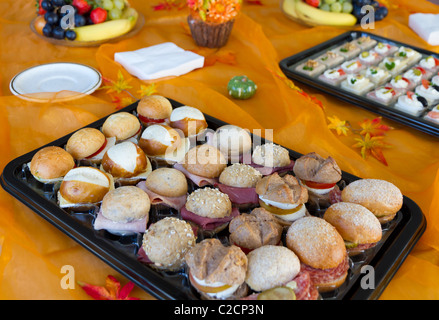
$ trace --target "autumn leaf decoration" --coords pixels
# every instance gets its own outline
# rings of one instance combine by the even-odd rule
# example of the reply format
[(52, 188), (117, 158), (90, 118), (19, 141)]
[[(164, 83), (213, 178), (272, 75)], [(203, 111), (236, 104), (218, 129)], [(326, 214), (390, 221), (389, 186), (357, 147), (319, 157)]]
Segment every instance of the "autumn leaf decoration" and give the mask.
[(153, 10), (156, 11), (167, 10), (167, 11), (171, 10), (175, 8), (178, 10), (181, 10), (186, 7), (186, 0), (166, 0), (159, 2), (159, 3), (152, 6)]
[[(113, 80), (105, 77), (103, 79), (106, 85), (99, 88), (102, 89), (107, 89), (106, 93), (111, 97), (112, 103), (116, 105), (116, 110), (127, 106), (133, 103), (139, 99), (128, 90), (133, 88), (130, 84), (131, 79), (125, 79), (123, 73), (119, 69), (117, 80)], [(148, 85), (141, 85), (139, 90), (137, 92), (140, 96), (140, 98), (151, 95), (157, 92), (155, 83)]]
[(378, 117), (373, 119), (366, 119), (359, 123), (360, 128), (353, 128), (349, 122), (345, 120), (341, 120), (336, 116), (328, 117), (329, 123), (328, 128), (336, 131), (337, 134), (347, 136), (348, 132), (351, 132), (359, 137), (354, 138), (355, 143), (351, 146), (354, 148), (359, 148), (362, 158), (365, 159), (370, 155), (388, 167), (387, 161), (383, 153), (383, 149), (387, 149), (392, 147), (392, 145), (384, 141), (386, 132), (393, 128), (382, 123), (382, 118)]
[(121, 288), (120, 282), (112, 275), (107, 275), (106, 282), (105, 286), (101, 286), (93, 285), (78, 281), (78, 285), (91, 297), (96, 300), (141, 300), (135, 297), (130, 297), (129, 295), (134, 287), (134, 284), (130, 281), (125, 285)]

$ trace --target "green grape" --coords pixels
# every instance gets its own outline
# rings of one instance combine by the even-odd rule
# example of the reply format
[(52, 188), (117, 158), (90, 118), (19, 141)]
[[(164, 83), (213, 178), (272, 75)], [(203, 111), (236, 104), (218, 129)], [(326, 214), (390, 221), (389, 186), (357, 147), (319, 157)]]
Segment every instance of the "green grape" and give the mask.
[(338, 0), (324, 0), (324, 3), (330, 5), (336, 2)]
[(114, 6), (112, 0), (102, 0), (102, 8), (108, 11), (112, 10)]
[(330, 9), (330, 5), (325, 3), (326, 4), (322, 4), (320, 8), (321, 10), (328, 11), (329, 13)]
[(114, 8), (108, 12), (109, 18), (111, 20), (113, 20), (120, 19), (122, 15), (122, 11), (121, 10), (117, 8)]
[(114, 7), (118, 9), (123, 10), (125, 6), (125, 4), (124, 0), (113, 0)]
[(338, 2), (333, 2), (335, 3), (331, 4), (331, 12), (336, 12), (338, 13), (342, 11), (342, 5)]
[(353, 7), (352, 3), (348, 2), (345, 2), (343, 3), (342, 12), (347, 13), (351, 13), (353, 11)]

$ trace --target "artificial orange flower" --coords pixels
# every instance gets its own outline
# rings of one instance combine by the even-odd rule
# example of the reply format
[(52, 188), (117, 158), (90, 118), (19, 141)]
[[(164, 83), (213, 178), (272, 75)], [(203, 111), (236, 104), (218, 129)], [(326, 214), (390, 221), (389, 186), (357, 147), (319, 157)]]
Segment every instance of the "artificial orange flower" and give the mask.
[(105, 78), (104, 81), (109, 82), (110, 82), (110, 85), (101, 87), (103, 89), (108, 89), (106, 93), (118, 92), (116, 93), (121, 93), (121, 92), (131, 88), (133, 87), (128, 84), (132, 80), (130, 79), (126, 80), (123, 75), (121, 71), (120, 69), (118, 72), (118, 79), (115, 81)]
[(343, 135), (347, 136), (347, 132), (350, 130), (348, 126), (347, 127), (347, 123), (345, 120), (341, 120), (336, 116), (332, 117), (327, 117), (330, 122), (328, 125), (328, 128), (332, 130), (336, 130), (337, 134), (339, 135), (343, 134)]
[(372, 119), (366, 119), (363, 121), (359, 123), (362, 129), (363, 130), (359, 133), (364, 136), (367, 134), (370, 134), (370, 136), (380, 136), (386, 134), (384, 133), (394, 128), (391, 127), (381, 123), (382, 117), (378, 117), (371, 120)]
[(361, 148), (361, 154), (364, 160), (370, 154), (382, 163), (387, 166), (388, 164), (382, 152), (382, 149), (387, 148), (391, 148), (391, 145), (383, 141), (384, 137), (382, 136), (372, 136), (367, 132), (366, 135), (360, 138), (353, 139), (358, 142), (352, 146), (355, 148)]
[(112, 275), (107, 275), (106, 282), (105, 286), (100, 286), (92, 285), (78, 281), (78, 283), (83, 290), (90, 296), (96, 300), (141, 300), (135, 297), (130, 297), (129, 295), (134, 287), (134, 285), (131, 281), (121, 288), (120, 282)]

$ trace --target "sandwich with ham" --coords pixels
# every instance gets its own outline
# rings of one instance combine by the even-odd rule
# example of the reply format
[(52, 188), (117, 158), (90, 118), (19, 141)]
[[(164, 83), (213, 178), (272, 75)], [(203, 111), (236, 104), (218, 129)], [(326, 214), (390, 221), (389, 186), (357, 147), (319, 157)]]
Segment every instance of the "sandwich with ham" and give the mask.
[(133, 114), (128, 112), (120, 112), (109, 115), (103, 124), (101, 130), (107, 138), (110, 137), (115, 137), (117, 143), (124, 141), (131, 141), (137, 143), (140, 136), (142, 127), (140, 122), (138, 118)]
[(108, 149), (104, 155), (101, 164), (102, 170), (112, 175), (114, 179), (114, 181), (120, 185), (125, 185), (129, 184), (132, 185), (136, 184), (141, 180), (145, 180), (152, 171), (152, 167), (150, 161), (143, 151), (138, 145), (131, 141), (126, 141), (117, 144)]
[(71, 169), (64, 177), (61, 183), (60, 188), (57, 194), (58, 205), (62, 208), (76, 210), (74, 211), (87, 210), (99, 205), (104, 197), (110, 190), (114, 189), (114, 181), (112, 176), (94, 167), (82, 166)]
[(276, 144), (270, 143), (266, 143), (255, 147), (252, 153), (252, 157), (250, 165), (252, 166), (262, 173), (264, 176), (269, 175), (275, 172), (281, 175), (285, 174), (293, 169), (295, 161), (290, 158), (288, 150), (283, 147)]
[(180, 210), (186, 202), (188, 190), (188, 184), (185, 175), (176, 169), (164, 167), (162, 168), (157, 168), (151, 172), (146, 180), (138, 183), (137, 186), (147, 193), (151, 201), (151, 204), (157, 207), (162, 206), (166, 208), (172, 208), (176, 210)]
[(255, 208), (248, 214), (244, 213), (232, 219), (232, 220), (229, 224), (229, 242), (240, 247), (243, 252), (247, 254), (257, 248), (267, 245), (277, 245), (282, 244), (281, 240), (283, 228), (269, 212), (262, 208)]
[(136, 111), (137, 111), (137, 116), (142, 124), (142, 125), (147, 126), (155, 124), (169, 124), (169, 119), (173, 109), (170, 101), (166, 98), (162, 96), (158, 95), (143, 96), (138, 103)]
[(183, 107), (178, 107), (173, 110), (170, 116), (170, 126), (174, 128), (178, 129), (182, 131), (185, 137), (192, 137), (197, 136), (203, 133), (207, 129), (208, 125), (206, 121), (203, 113), (198, 109), (193, 107), (187, 106), (181, 106)]
[(341, 192), (337, 184), (342, 178), (340, 169), (335, 160), (331, 156), (325, 159), (316, 153), (312, 152), (302, 156), (295, 161), (293, 172), (302, 185), (308, 189), (309, 199), (309, 204), (318, 209), (324, 209), (328, 207), (333, 203), (340, 199)]
[(134, 186), (122, 186), (108, 192), (103, 199), (99, 210), (93, 223), (94, 230), (105, 230), (113, 234), (121, 236), (126, 236), (145, 232), (149, 220), (150, 202), (149, 197), (140, 189)]
[(180, 219), (173, 217), (165, 217), (150, 225), (143, 235), (142, 244), (137, 253), (138, 260), (148, 265), (152, 268), (158, 270), (176, 272), (183, 268), (185, 264), (185, 256), (188, 251), (196, 245), (196, 237), (190, 225), (186, 222)]
[(215, 234), (226, 228), (231, 220), (240, 214), (239, 210), (233, 207), (231, 202), (227, 194), (221, 192), (217, 189), (207, 187), (203, 188), (197, 189), (188, 195), (186, 203), (180, 210), (181, 217), (192, 224), (203, 234)]
[(349, 269), (348, 256), (343, 238), (341, 237), (336, 228), (322, 218), (311, 216), (300, 218), (292, 223), (287, 232), (286, 239), (286, 246), (290, 249), (298, 256), (301, 262), (301, 269), (308, 272), (312, 281), (320, 292), (325, 292), (332, 291), (339, 287), (345, 282)]
[(341, 198), (343, 202), (350, 202), (360, 204), (368, 209), (377, 217), (381, 224), (384, 224), (394, 219), (397, 213), (401, 208), (403, 204), (403, 196), (399, 188), (392, 183), (381, 179), (359, 179), (348, 184), (343, 190), (341, 194)]
[(206, 134), (207, 143), (215, 147), (221, 151), (230, 163), (239, 163), (237, 162), (250, 163), (251, 161), (251, 156), (252, 140), (251, 136), (248, 131), (240, 127), (233, 125), (225, 125), (218, 128), (215, 132)]
[(75, 162), (71, 154), (66, 151), (62, 148), (57, 146), (49, 146), (41, 149), (36, 152), (28, 165), (30, 172), (35, 179), (44, 184), (53, 184), (63, 180), (63, 178), (67, 173), (69, 171), (75, 167)]
[(248, 261), (248, 268), (245, 283), (255, 292), (245, 300), (315, 300), (319, 297), (319, 293), (313, 284), (308, 273), (301, 269), (301, 264), (299, 259), (295, 253), (286, 247), (282, 246), (265, 245), (254, 250), (247, 255)]
[(66, 144), (66, 151), (72, 155), (74, 159), (85, 165), (93, 165), (100, 164), (105, 153), (109, 148), (115, 145), (116, 139), (115, 137), (107, 137), (98, 129), (86, 127), (78, 130), (71, 135)]
[(381, 224), (376, 216), (366, 208), (359, 204), (344, 202), (339, 202), (331, 205), (325, 212), (323, 218), (325, 220), (335, 227), (344, 240), (347, 251), (350, 256), (354, 255), (374, 247), (382, 239), (382, 229)]
[(198, 243), (185, 254), (185, 261), (187, 265), (190, 284), (200, 295), (202, 299), (209, 300), (219, 300), (238, 299), (246, 296), (248, 292), (248, 288), (245, 281), (248, 263), (247, 256), (235, 245), (225, 246), (217, 238), (209, 238)]
[(207, 144), (199, 145), (192, 148), (187, 152), (184, 158), (181, 162), (174, 164), (174, 168), (184, 173), (186, 177), (199, 187), (207, 186), (208, 185), (213, 186), (218, 183), (218, 178), (227, 165), (227, 161), (222, 153), (216, 148)]
[(183, 137), (181, 133), (168, 125), (162, 124), (152, 124), (143, 131), (139, 140), (138, 144), (148, 157), (152, 158), (165, 165), (175, 163), (183, 159), (190, 145), (190, 143)]
[(226, 167), (221, 173), (219, 177), (219, 182), (215, 186), (221, 191), (227, 194), (232, 202), (233, 205), (238, 207), (241, 209), (248, 209), (257, 206), (259, 202), (259, 198), (255, 188), (257, 183), (262, 179), (262, 175), (259, 171), (248, 165), (239, 163), (235, 163)]
[(268, 176), (263, 177), (256, 185), (256, 193), (258, 194), (260, 206), (274, 215), (283, 226), (289, 226), (294, 221), (308, 214), (307, 209), (305, 205), (308, 199), (308, 192), (306, 188), (301, 185), (294, 176), (288, 174), (282, 177), (276, 172)]

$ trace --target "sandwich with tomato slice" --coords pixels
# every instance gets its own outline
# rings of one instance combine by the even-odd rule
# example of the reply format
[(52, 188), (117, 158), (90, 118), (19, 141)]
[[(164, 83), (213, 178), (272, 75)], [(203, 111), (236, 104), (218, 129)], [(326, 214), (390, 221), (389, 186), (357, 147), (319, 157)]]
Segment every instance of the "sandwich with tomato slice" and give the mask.
[(248, 291), (248, 287), (245, 282), (248, 263), (247, 257), (241, 249), (234, 245), (228, 246), (223, 245), (217, 238), (208, 238), (198, 243), (187, 252), (185, 256), (185, 261), (187, 266), (190, 284), (200, 295), (202, 299), (209, 300), (221, 300), (238, 299), (247, 295)]
[(303, 186), (307, 188), (309, 195), (309, 205), (315, 208), (320, 209), (329, 207), (331, 204), (339, 201), (341, 193), (337, 183), (342, 179), (341, 170), (334, 159), (331, 156), (325, 159), (316, 153), (312, 152), (302, 156), (296, 160), (293, 170), (296, 177)]
[(256, 186), (256, 192), (259, 197), (259, 205), (274, 215), (283, 226), (289, 226), (294, 221), (307, 215), (307, 209), (305, 205), (308, 200), (308, 192), (306, 188), (302, 186), (294, 176), (288, 174), (282, 177), (276, 172), (261, 179)]
[(299, 219), (292, 223), (287, 232), (286, 237), (286, 246), (290, 249), (297, 255), (301, 262), (301, 270), (305, 270), (309, 273), (311, 280), (316, 286), (319, 292), (325, 292), (332, 291), (341, 286), (346, 280), (349, 268), (348, 256), (344, 240), (335, 227), (320, 217), (309, 216)]
[(162, 96), (158, 95), (152, 95), (148, 96), (141, 98), (137, 106), (137, 115), (143, 126), (147, 126), (155, 124), (169, 124), (169, 119), (173, 110), (171, 102), (166, 98)]
[(115, 145), (116, 139), (115, 137), (106, 137), (100, 130), (90, 127), (86, 127), (74, 132), (67, 141), (65, 149), (72, 155), (74, 159), (85, 165), (93, 165), (100, 164), (105, 153), (109, 148)]
[(127, 112), (119, 112), (111, 115), (107, 118), (103, 124), (101, 129), (106, 137), (116, 137), (116, 143), (126, 141), (131, 141), (137, 143), (141, 133), (141, 124), (138, 118), (134, 114)]

